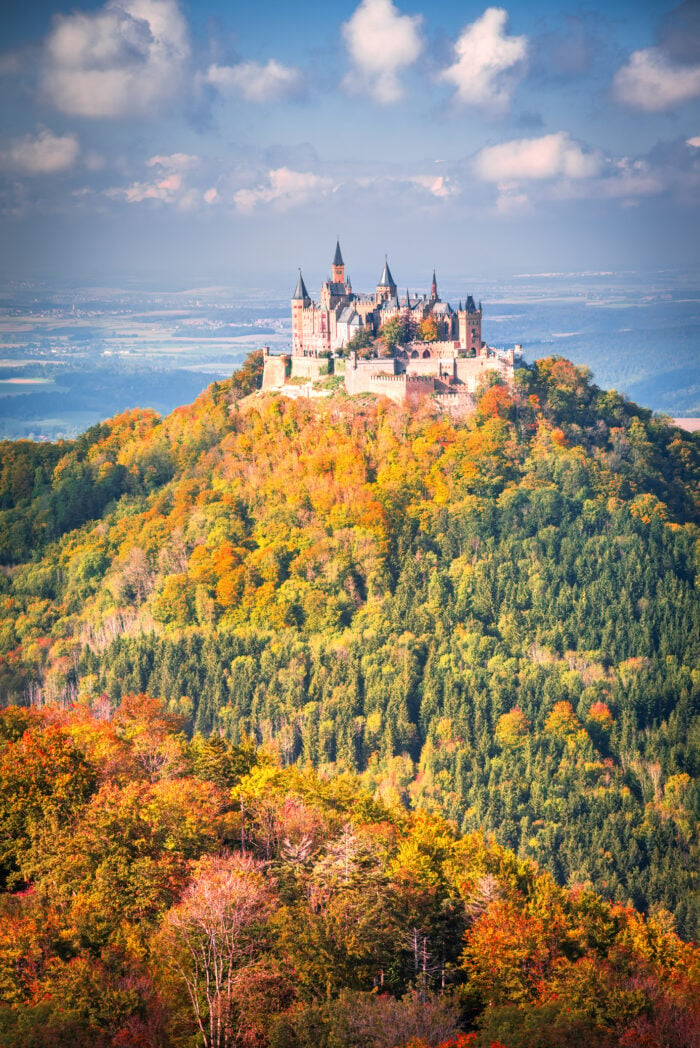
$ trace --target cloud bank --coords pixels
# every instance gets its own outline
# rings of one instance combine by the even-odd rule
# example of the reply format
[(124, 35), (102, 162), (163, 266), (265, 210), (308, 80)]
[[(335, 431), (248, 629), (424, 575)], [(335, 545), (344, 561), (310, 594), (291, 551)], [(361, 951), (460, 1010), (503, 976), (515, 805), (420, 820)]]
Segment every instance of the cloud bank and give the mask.
[(105, 6), (91, 13), (78, 12), (58, 17), (46, 41), (42, 66), (41, 85), (44, 95), (56, 108), (68, 114), (93, 118), (111, 118), (148, 114), (178, 93), (190, 55), (190, 48), (187, 24), (175, 0), (110, 0)]

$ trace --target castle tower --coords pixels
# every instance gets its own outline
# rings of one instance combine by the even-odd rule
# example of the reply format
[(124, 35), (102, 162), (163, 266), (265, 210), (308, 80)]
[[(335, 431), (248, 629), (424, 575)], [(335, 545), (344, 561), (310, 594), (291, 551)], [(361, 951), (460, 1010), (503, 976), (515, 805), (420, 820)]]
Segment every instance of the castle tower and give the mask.
[(467, 355), (477, 354), (481, 353), (482, 339), (481, 333), (482, 317), (481, 302), (477, 310), (473, 297), (469, 295), (466, 300), (465, 308), (458, 311), (458, 324), (460, 349), (466, 351)]
[(303, 316), (304, 310), (310, 306), (311, 300), (304, 283), (300, 268), (297, 284), (291, 301), (292, 311), (292, 351), (296, 354), (301, 354), (303, 350)]
[(376, 289), (376, 294), (377, 302), (382, 302), (397, 296), (397, 287), (389, 268), (387, 258), (385, 255), (385, 264)]
[(332, 263), (332, 282), (344, 284), (345, 282), (345, 267), (338, 238), (336, 245), (335, 253)]
[(435, 270), (433, 270), (430, 297), (430, 302), (435, 302), (439, 301), (439, 297), (438, 293)]

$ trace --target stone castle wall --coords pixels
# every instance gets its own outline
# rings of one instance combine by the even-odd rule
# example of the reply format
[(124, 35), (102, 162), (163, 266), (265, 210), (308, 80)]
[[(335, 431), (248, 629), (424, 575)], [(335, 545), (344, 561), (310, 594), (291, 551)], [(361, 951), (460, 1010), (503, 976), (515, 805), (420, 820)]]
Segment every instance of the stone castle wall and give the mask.
[(416, 406), (435, 391), (435, 379), (428, 376), (412, 376), (405, 374), (389, 375), (376, 374), (370, 377), (368, 392), (386, 396), (396, 402)]
[(314, 381), (326, 376), (330, 373), (330, 363), (328, 358), (322, 357), (307, 357), (293, 356), (291, 359), (291, 378), (302, 378)]
[(269, 355), (269, 351), (266, 346), (263, 373), (263, 378), (262, 389), (266, 390), (283, 386), (290, 371), (290, 357), (286, 355), (278, 356), (273, 356)]

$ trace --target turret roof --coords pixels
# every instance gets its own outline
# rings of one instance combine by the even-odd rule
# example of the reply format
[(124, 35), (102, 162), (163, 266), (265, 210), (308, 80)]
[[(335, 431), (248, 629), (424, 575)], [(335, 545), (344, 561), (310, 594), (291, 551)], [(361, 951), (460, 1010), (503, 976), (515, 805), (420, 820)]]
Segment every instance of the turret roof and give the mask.
[(337, 266), (343, 266), (344, 264), (340, 247), (339, 240), (338, 238), (336, 245), (336, 247), (332, 265)]
[(302, 274), (300, 268), (297, 284), (294, 293), (292, 297), (292, 301), (309, 299), (309, 296), (303, 280)]
[(394, 280), (389, 268), (387, 259), (385, 255), (385, 264), (379, 281), (377, 287), (396, 287)]

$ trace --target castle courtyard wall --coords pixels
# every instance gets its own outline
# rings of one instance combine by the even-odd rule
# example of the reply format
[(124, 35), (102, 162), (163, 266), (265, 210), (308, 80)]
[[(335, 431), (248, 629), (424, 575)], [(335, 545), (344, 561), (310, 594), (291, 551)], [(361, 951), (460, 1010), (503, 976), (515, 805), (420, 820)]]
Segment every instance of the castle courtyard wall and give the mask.
[(303, 378), (315, 381), (322, 377), (327, 376), (330, 372), (330, 366), (328, 358), (322, 357), (309, 357), (293, 356), (291, 367), (291, 378)]

